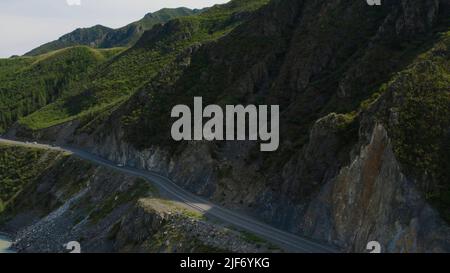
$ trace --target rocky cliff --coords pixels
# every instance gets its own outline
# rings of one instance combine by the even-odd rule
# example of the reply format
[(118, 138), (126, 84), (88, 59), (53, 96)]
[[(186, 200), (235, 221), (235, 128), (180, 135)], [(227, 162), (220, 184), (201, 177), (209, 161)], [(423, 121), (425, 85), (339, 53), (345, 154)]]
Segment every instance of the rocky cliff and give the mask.
[[(82, 252), (181, 252), (185, 253), (200, 252), (239, 252), (250, 253), (276, 251), (281, 251), (272, 245), (247, 234), (209, 221), (200, 214), (185, 208), (159, 194), (149, 181), (122, 174), (103, 167), (96, 166), (71, 156), (49, 151), (18, 147), (5, 147), (1, 146), (0, 157), (8, 156), (13, 149), (17, 159), (30, 153), (35, 153), (34, 163), (42, 163), (45, 167), (38, 170), (14, 193), (0, 213), (0, 229), (14, 235), (13, 248), (19, 252), (58, 253), (70, 251), (64, 245), (75, 240), (80, 243)], [(14, 179), (15, 173), (11, 173), (9, 178), (2, 178), (2, 184), (9, 179)], [(27, 169), (20, 176), (26, 176)], [(18, 166), (15, 171), (21, 170)]]
[[(450, 155), (447, 144), (450, 131), (449, 68), (449, 26), (450, 2), (445, 0), (424, 0), (383, 1), (382, 7), (368, 7), (365, 1), (275, 0), (255, 13), (249, 20), (218, 41), (195, 47), (156, 77), (127, 102), (86, 132), (78, 120), (34, 133), (19, 126), (10, 131), (10, 135), (45, 139), (79, 146), (117, 162), (162, 173), (189, 190), (229, 207), (246, 211), (276, 226), (335, 245), (347, 251), (363, 252), (368, 241), (380, 241), (384, 252), (450, 252), (449, 226), (444, 219), (448, 213), (448, 169), (444, 159)], [(216, 142), (176, 143), (170, 141), (170, 108), (179, 103), (191, 105), (192, 96), (203, 96), (205, 103), (230, 104), (279, 104), (281, 108), (281, 145), (277, 153), (258, 153), (256, 143)]]

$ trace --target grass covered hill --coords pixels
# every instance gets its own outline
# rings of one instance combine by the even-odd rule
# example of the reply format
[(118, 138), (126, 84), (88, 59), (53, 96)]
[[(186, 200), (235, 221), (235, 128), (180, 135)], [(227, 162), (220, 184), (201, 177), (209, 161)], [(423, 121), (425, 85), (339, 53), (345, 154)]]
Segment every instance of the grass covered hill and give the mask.
[(54, 160), (63, 156), (57, 152), (54, 152), (37, 149), (17, 147), (8, 145), (0, 144), (0, 215), (7, 206), (14, 201), (14, 200), (29, 183), (37, 179), (41, 174), (45, 170), (53, 164)]
[(224, 36), (246, 20), (250, 11), (257, 9), (268, 2), (267, 0), (235, 1), (223, 5), (218, 5), (197, 15), (179, 18), (170, 21), (166, 24), (157, 26), (143, 34), (142, 38), (132, 47), (103, 65), (98, 67), (90, 73), (86, 82), (70, 92), (71, 96), (65, 96), (29, 115), (20, 120), (21, 124), (33, 130), (45, 128), (75, 119), (82, 119), (85, 124), (91, 123), (93, 119), (100, 118), (113, 109), (129, 98), (140, 88), (150, 81), (161, 71), (175, 61), (179, 61), (185, 53), (194, 50), (203, 44), (215, 41)]
[(25, 116), (56, 100), (67, 90), (74, 86), (78, 86), (86, 74), (93, 70), (96, 66), (104, 62), (122, 50), (123, 49), (110, 49), (98, 50), (86, 47), (80, 46), (60, 50), (34, 57), (18, 57), (6, 59), (0, 59), (0, 133), (21, 117)]
[(118, 29), (112, 29), (101, 25), (97, 25), (89, 28), (80, 28), (59, 38), (58, 40), (47, 43), (25, 54), (27, 56), (33, 56), (72, 46), (83, 45), (89, 46), (95, 48), (108, 48), (130, 46), (136, 42), (145, 31), (150, 29), (155, 25), (168, 22), (172, 19), (195, 14), (201, 11), (199, 10), (193, 10), (186, 8), (180, 8), (170, 9), (166, 8), (153, 13), (148, 13), (145, 17), (140, 20)]

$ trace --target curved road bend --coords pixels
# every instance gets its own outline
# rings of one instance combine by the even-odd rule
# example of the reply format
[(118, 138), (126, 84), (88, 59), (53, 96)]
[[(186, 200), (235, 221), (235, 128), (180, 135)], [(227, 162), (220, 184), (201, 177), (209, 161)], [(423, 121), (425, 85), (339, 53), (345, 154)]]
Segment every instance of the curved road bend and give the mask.
[(54, 147), (47, 145), (35, 143), (27, 143), (0, 138), (0, 143), (10, 144), (68, 152), (81, 158), (116, 170), (125, 173), (141, 177), (150, 181), (163, 190), (173, 198), (187, 206), (207, 216), (211, 216), (227, 223), (255, 234), (274, 244), (279, 246), (289, 252), (308, 253), (335, 253), (339, 251), (332, 247), (314, 242), (310, 240), (294, 235), (258, 221), (250, 217), (240, 213), (232, 211), (193, 194), (180, 187), (169, 179), (156, 173), (129, 167), (119, 167), (113, 162), (87, 152), (82, 150), (70, 147)]

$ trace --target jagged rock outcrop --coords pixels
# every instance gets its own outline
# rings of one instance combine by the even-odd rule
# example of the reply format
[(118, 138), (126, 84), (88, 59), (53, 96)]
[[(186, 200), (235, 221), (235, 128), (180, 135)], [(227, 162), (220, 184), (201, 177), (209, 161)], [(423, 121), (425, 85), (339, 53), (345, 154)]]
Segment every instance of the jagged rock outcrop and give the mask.
[(360, 154), (355, 157), (349, 165), (341, 169), (338, 175), (327, 184), (315, 202), (311, 205), (306, 214), (306, 231), (317, 236), (318, 234), (327, 235), (322, 229), (320, 223), (327, 221), (332, 223), (333, 230), (328, 235), (335, 240), (346, 243), (348, 251), (363, 252), (366, 248), (367, 242), (376, 241), (381, 243), (383, 252), (448, 252), (450, 246), (449, 241), (450, 229), (439, 216), (425, 201), (422, 194), (418, 191), (413, 182), (404, 175), (398, 162), (395, 157), (387, 132), (381, 124), (377, 124), (374, 129), (369, 144), (361, 148)]
[[(395, 135), (395, 111), (402, 103), (385, 98), (396, 97), (394, 91), (388, 88), (379, 101), (362, 109), (365, 103), (382, 84), (390, 81), (393, 74), (403, 70), (431, 46), (427, 41), (435, 38), (437, 30), (449, 31), (446, 22), (450, 9), (449, 1), (429, 0), (383, 1), (383, 5), (377, 9), (369, 8), (364, 1), (274, 0), (241, 26), (215, 43), (204, 45), (189, 54), (189, 64), (176, 74), (168, 85), (163, 82), (167, 74), (155, 79), (156, 84), (145, 87), (90, 134), (76, 134), (76, 122), (33, 134), (40, 137), (82, 147), (116, 162), (163, 173), (180, 185), (226, 206), (247, 211), (263, 220), (290, 231), (336, 245), (346, 251), (365, 251), (366, 244), (373, 240), (380, 241), (385, 252), (432, 252), (449, 251), (449, 227), (440, 214), (429, 205), (415, 178), (397, 158)], [(232, 103), (280, 104), (282, 109), (281, 124), (282, 141), (278, 152), (267, 154), (255, 152), (255, 143), (164, 143), (160, 138), (168, 135), (170, 124), (163, 118), (174, 104), (188, 103), (194, 95), (204, 96), (206, 101), (219, 104)], [(134, 124), (123, 124), (123, 118), (141, 111)], [(410, 92), (410, 86), (406, 82), (398, 88)], [(167, 103), (167, 105), (151, 105), (154, 101)], [(448, 59), (448, 50), (440, 51)], [(386, 121), (386, 112), (393, 113)]]
[[(185, 253), (200, 252), (229, 252), (252, 253), (272, 251), (282, 251), (263, 241), (256, 242), (246, 234), (211, 222), (198, 213), (179, 206), (165, 197), (160, 196), (150, 182), (87, 163), (79, 159), (64, 157), (56, 157), (50, 168), (42, 170), (38, 177), (24, 188), (0, 216), (0, 229), (11, 233), (14, 238), (13, 249), (19, 252), (58, 253), (70, 251), (64, 246), (68, 243), (75, 241), (80, 243), (82, 252), (181, 252)], [(44, 153), (34, 160), (47, 160), (48, 154)]]

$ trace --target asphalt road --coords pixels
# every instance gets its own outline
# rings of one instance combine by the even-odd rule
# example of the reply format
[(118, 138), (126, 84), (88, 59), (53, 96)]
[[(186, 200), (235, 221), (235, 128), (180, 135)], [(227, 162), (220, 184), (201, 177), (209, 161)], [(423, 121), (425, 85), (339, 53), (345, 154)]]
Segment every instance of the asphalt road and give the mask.
[(125, 173), (144, 178), (157, 186), (158, 188), (163, 190), (168, 197), (172, 198), (197, 211), (208, 217), (214, 218), (236, 227), (252, 233), (280, 247), (288, 252), (305, 253), (334, 253), (338, 252), (335, 248), (315, 242), (278, 229), (267, 224), (258, 221), (247, 215), (233, 211), (212, 203), (205, 199), (195, 195), (185, 190), (167, 178), (156, 173), (125, 166), (121, 167), (110, 161), (82, 150), (77, 149), (70, 147), (54, 147), (49, 145), (8, 140), (0, 138), (0, 143), (24, 146), (68, 152), (85, 160)]

